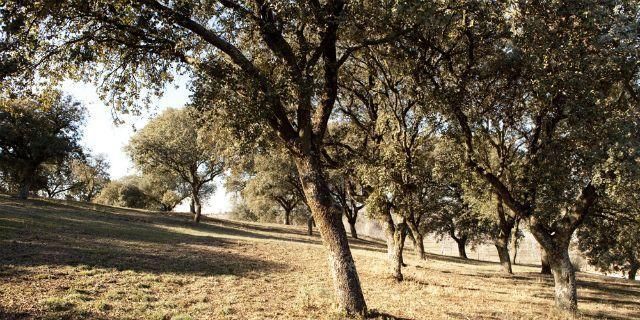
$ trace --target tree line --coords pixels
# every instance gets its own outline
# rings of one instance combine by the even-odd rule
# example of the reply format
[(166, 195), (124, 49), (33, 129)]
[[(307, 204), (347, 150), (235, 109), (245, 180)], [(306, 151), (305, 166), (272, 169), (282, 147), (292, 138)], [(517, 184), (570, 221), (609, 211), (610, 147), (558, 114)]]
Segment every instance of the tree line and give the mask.
[[(473, 239), (459, 230), (485, 229), (496, 247), (505, 271), (510, 272), (508, 244), (514, 228), (523, 222), (541, 246), (554, 279), (556, 307), (572, 312), (577, 310), (576, 280), (568, 249), (579, 227), (612, 225), (617, 237), (599, 237), (597, 232), (585, 232), (594, 238), (582, 243), (585, 250), (619, 265), (637, 265), (637, 250), (628, 237), (637, 236), (638, 133), (638, 5), (633, 1), (501, 1), (301, 1), (225, 1), (98, 0), (94, 1), (5, 1), (2, 8), (3, 87), (18, 87), (37, 74), (54, 82), (67, 77), (100, 82), (103, 95), (120, 112), (140, 110), (149, 95), (159, 94), (176, 75), (191, 77), (192, 109), (207, 146), (215, 146), (221, 137), (235, 155), (248, 151), (261, 157), (283, 152), (297, 178), (299, 191), (271, 201), (290, 207), (296, 197), (308, 208), (326, 246), (338, 305), (349, 314), (366, 314), (367, 307), (342, 221), (343, 214), (365, 204), (367, 214), (384, 223), (393, 277), (402, 280), (402, 248), (408, 234), (420, 246), (422, 225), (439, 226), (460, 241)], [(165, 168), (191, 181), (191, 196), (197, 198), (197, 186), (211, 176), (213, 166), (192, 163), (189, 171)], [(273, 175), (258, 171), (260, 159), (245, 168), (251, 179), (236, 179), (248, 189), (255, 183), (275, 181)], [(196, 217), (200, 203), (194, 202)], [(162, 163), (174, 167), (173, 160)]]

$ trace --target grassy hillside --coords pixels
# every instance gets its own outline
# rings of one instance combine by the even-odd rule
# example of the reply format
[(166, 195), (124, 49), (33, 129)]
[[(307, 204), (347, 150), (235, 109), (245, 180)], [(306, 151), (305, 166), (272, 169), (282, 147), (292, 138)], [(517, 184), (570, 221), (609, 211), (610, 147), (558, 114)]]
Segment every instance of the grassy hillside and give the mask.
[[(331, 280), (327, 270), (324, 250), (318, 236), (307, 237), (303, 228), (210, 219), (195, 227), (188, 218), (179, 214), (169, 215), (80, 204), (62, 204), (37, 200), (21, 201), (0, 197), (0, 319), (319, 319), (341, 319), (341, 315), (334, 312)], [(427, 261), (418, 261), (408, 247), (405, 271), (406, 282), (398, 283), (387, 277), (383, 243), (359, 240), (351, 242), (369, 308), (377, 310), (380, 318), (390, 317), (412, 319), (563, 319), (552, 307), (552, 278), (538, 275), (538, 267), (514, 266), (515, 276), (500, 275), (496, 264), (430, 254)], [(640, 319), (640, 283), (579, 273), (580, 318)]]

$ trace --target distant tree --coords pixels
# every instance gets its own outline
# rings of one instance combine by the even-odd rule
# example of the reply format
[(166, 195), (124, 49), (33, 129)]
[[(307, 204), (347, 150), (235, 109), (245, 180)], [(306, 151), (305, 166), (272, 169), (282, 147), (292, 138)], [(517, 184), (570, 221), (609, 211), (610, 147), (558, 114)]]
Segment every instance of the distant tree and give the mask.
[(200, 130), (195, 114), (189, 109), (168, 109), (152, 120), (132, 137), (126, 150), (138, 168), (145, 174), (162, 175), (171, 175), (180, 179), (190, 187), (190, 195), (193, 204), (192, 211), (196, 223), (200, 221), (202, 208), (201, 199), (213, 191), (213, 180), (223, 173), (224, 168), (219, 149), (222, 142), (212, 140)]
[(70, 194), (79, 200), (87, 202), (91, 202), (100, 192), (105, 185), (111, 180), (108, 172), (109, 168), (109, 164), (104, 155), (99, 155), (93, 156), (89, 155), (79, 159), (73, 160), (70, 165), (72, 176), (75, 186), (70, 189)]
[(130, 176), (109, 182), (101, 191), (95, 199), (95, 203), (107, 205), (123, 207), (147, 209), (152, 208), (155, 204), (154, 200), (147, 195), (137, 184), (138, 177)]
[(148, 173), (140, 176), (136, 179), (138, 187), (153, 201), (155, 209), (162, 211), (171, 211), (185, 199), (189, 197), (191, 193), (189, 185), (185, 183), (177, 177), (172, 175), (157, 175), (152, 173)]
[(66, 157), (62, 161), (58, 161), (54, 163), (47, 163), (42, 165), (42, 169), (40, 170), (40, 174), (45, 180), (41, 187), (41, 191), (49, 198), (54, 198), (59, 196), (59, 195), (67, 193), (77, 187), (77, 181), (75, 181), (71, 164), (72, 161)]
[(338, 204), (342, 207), (343, 213), (349, 224), (351, 236), (355, 239), (358, 239), (356, 224), (359, 212), (365, 207), (364, 203), (365, 193), (361, 186), (355, 183), (350, 170), (339, 170), (329, 175), (330, 186), (333, 194)]
[(46, 90), (39, 94), (18, 97), (0, 97), (0, 166), (8, 177), (19, 186), (19, 198), (26, 199), (34, 183), (40, 175), (39, 171), (43, 169), (42, 164), (60, 162), (71, 153), (80, 150), (78, 143), (80, 136), (79, 128), (85, 116), (85, 110), (80, 104), (68, 96), (64, 96), (61, 92), (53, 90)]

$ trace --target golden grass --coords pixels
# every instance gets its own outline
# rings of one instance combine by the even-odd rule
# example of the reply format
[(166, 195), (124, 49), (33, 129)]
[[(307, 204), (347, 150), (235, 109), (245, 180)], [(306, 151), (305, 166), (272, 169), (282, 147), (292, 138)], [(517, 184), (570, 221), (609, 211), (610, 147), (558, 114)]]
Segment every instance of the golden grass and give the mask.
[[(210, 219), (197, 226), (189, 222), (189, 217), (178, 214), (167, 215), (119, 209), (80, 207), (35, 200), (21, 201), (0, 197), (0, 319), (342, 319), (342, 315), (335, 311), (332, 287), (324, 251), (318, 236), (307, 237), (303, 228)], [(352, 246), (368, 305), (380, 318), (427, 319), (566, 319), (567, 315), (556, 312), (552, 305), (552, 278), (539, 275), (537, 267), (515, 266), (513, 276), (501, 275), (495, 263), (461, 260), (452, 257), (431, 255), (427, 261), (418, 261), (409, 248), (406, 256), (405, 281), (400, 284), (388, 277), (383, 243), (357, 239)], [(637, 282), (579, 273), (579, 319), (640, 319), (640, 286)]]

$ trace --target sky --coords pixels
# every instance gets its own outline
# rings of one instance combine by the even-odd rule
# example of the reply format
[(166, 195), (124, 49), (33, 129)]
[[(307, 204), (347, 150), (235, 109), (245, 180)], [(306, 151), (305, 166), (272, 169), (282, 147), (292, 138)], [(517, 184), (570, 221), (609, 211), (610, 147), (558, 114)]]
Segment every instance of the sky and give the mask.
[[(124, 120), (124, 124), (116, 125), (110, 108), (100, 99), (94, 84), (67, 80), (62, 85), (62, 90), (72, 96), (86, 107), (88, 115), (83, 130), (82, 145), (93, 154), (104, 154), (110, 164), (110, 175), (112, 180), (137, 173), (131, 161), (124, 151), (125, 146), (134, 132), (140, 129), (152, 118), (167, 108), (183, 108), (189, 101), (189, 92), (186, 79), (178, 79), (176, 84), (168, 86), (162, 97), (153, 101), (151, 110), (143, 110), (140, 116), (121, 115), (120, 119)], [(230, 199), (225, 190), (220, 179), (219, 179), (215, 182), (217, 186), (216, 191), (203, 205), (203, 214), (219, 214), (230, 210)], [(186, 201), (174, 209), (178, 211), (188, 211), (188, 202)]]

